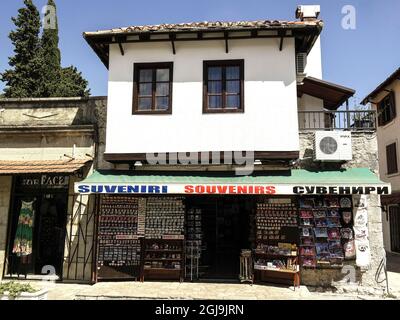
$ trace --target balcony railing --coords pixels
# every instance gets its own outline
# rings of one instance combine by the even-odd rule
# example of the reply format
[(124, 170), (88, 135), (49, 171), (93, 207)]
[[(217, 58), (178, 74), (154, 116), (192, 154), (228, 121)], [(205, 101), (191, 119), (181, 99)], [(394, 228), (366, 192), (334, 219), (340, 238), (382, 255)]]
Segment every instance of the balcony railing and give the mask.
[(339, 130), (362, 131), (372, 131), (376, 130), (377, 114), (375, 110), (365, 110), (361, 111), (298, 111), (299, 119), (299, 130)]

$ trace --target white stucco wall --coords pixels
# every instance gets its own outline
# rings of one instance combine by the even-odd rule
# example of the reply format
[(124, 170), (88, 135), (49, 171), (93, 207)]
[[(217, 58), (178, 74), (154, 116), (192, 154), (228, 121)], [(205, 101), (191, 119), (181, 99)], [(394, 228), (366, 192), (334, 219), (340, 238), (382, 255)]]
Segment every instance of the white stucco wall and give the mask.
[(321, 42), (320, 36), (316, 41), (307, 58), (307, 63), (305, 71), (307, 75), (307, 76), (312, 77), (319, 79), (323, 79), (322, 66)]
[[(131, 44), (124, 44), (125, 55), (122, 56), (117, 44), (110, 47), (108, 107), (106, 153), (180, 152), (199, 151), (238, 151), (243, 150), (266, 151), (298, 151), (299, 149), (294, 39), (285, 40), (283, 50), (279, 52), (279, 39), (229, 40), (229, 53), (225, 54), (225, 45), (223, 41), (210, 41), (176, 42), (176, 56), (172, 52), (171, 44), (166, 42)], [(203, 60), (224, 60), (227, 59), (245, 59), (245, 112), (232, 114), (202, 114), (202, 102)], [(133, 63), (138, 62), (167, 62), (174, 61), (173, 106), (173, 115), (132, 115), (133, 83)]]

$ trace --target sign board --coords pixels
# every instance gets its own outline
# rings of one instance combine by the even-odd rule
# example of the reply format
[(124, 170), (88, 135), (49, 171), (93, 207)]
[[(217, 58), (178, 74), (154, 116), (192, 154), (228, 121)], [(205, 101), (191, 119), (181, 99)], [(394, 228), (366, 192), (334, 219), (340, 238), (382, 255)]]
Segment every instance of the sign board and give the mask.
[(372, 194), (381, 195), (386, 195), (391, 194), (391, 188), (390, 184), (369, 185), (363, 184), (358, 185), (352, 184), (345, 184), (341, 185), (335, 184), (313, 185), (307, 184), (280, 184), (276, 185), (254, 184), (163, 184), (142, 184), (138, 185), (122, 184), (100, 184), (79, 182), (75, 184), (75, 193), (82, 194), (175, 194), (198, 195), (208, 195), (212, 194), (227, 195), (328, 195), (368, 195)]

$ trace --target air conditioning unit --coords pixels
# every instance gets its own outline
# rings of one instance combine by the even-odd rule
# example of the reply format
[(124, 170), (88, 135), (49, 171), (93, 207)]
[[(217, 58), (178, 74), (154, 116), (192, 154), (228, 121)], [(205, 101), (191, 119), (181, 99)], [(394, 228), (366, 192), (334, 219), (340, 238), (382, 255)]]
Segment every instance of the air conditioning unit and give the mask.
[(348, 161), (352, 160), (352, 147), (351, 134), (350, 132), (334, 131), (316, 131), (314, 139), (314, 160), (319, 161)]
[(305, 71), (307, 63), (307, 53), (297, 53), (296, 58), (296, 64), (297, 82), (301, 84), (306, 76), (306, 72)]

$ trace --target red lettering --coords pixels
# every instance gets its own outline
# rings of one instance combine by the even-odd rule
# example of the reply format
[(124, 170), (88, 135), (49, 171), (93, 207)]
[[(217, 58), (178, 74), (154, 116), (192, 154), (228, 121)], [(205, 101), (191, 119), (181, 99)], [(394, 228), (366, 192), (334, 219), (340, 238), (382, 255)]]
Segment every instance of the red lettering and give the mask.
[(238, 186), (237, 189), (237, 193), (242, 194), (247, 194), (247, 187), (245, 186)]
[(207, 186), (206, 188), (206, 192), (208, 193), (212, 193), (210, 194), (216, 193), (216, 186)]
[(276, 194), (276, 190), (274, 186), (267, 186), (266, 189), (266, 193), (269, 194)]
[(223, 194), (225, 194), (227, 191), (228, 187), (226, 186), (218, 186), (217, 189), (218, 189), (218, 193)]
[(235, 194), (236, 192), (236, 187), (234, 186), (229, 186), (229, 194)]
[(196, 194), (197, 193), (201, 193), (199, 194), (205, 193), (205, 187), (200, 185), (201, 186), (196, 186), (195, 189)]
[(192, 185), (186, 185), (184, 189), (185, 191), (185, 193), (192, 193), (194, 192), (193, 187)]
[(258, 194), (263, 194), (264, 192), (264, 187), (260, 186), (256, 186), (255, 189), (255, 193)]

